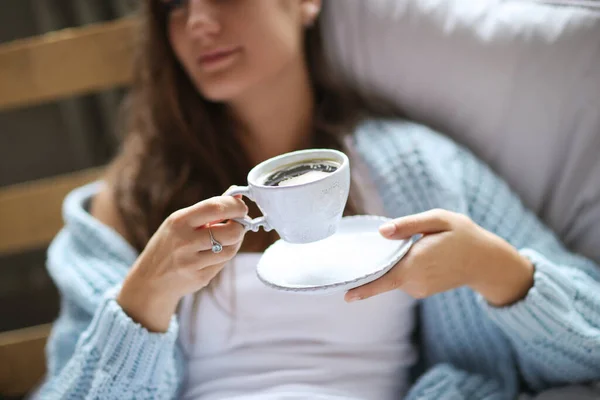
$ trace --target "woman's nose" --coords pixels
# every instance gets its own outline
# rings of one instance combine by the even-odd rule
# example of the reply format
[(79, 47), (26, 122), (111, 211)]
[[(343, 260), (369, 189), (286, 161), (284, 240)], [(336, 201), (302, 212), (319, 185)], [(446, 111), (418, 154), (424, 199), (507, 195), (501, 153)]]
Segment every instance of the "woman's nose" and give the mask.
[(193, 37), (205, 39), (210, 39), (221, 31), (221, 26), (217, 18), (217, 13), (215, 7), (211, 5), (212, 1), (202, 0), (189, 0), (189, 6), (187, 28), (189, 34)]

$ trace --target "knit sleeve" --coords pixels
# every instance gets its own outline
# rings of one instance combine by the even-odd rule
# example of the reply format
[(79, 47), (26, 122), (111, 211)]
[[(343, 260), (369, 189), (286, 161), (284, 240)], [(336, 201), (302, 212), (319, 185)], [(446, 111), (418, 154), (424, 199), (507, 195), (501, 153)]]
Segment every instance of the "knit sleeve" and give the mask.
[(128, 317), (114, 299), (116, 288), (106, 294), (88, 326), (84, 329), (77, 329), (82, 326), (81, 318), (82, 310), (78, 310), (75, 304), (63, 304), (63, 313), (55, 325), (47, 350), (47, 356), (50, 364), (49, 375), (36, 397), (42, 399), (121, 399), (125, 398), (138, 399), (175, 399), (181, 380), (182, 372), (177, 354), (176, 342), (178, 326), (174, 318), (167, 332), (162, 334), (151, 333)]
[(463, 371), (449, 364), (438, 364), (423, 374), (413, 386), (405, 399), (408, 400), (457, 400), (463, 399), (476, 400), (504, 400), (507, 398), (500, 382), (484, 375)]
[(515, 351), (524, 378), (532, 389), (541, 389), (559, 384), (600, 379), (600, 268), (591, 261), (568, 251), (548, 227), (543, 225), (535, 215), (525, 208), (517, 196), (486, 166), (469, 153), (463, 152), (460, 159), (462, 183), (468, 204), (468, 214), (478, 224), (508, 241), (533, 263), (535, 269), (533, 286), (523, 300), (506, 307), (492, 307), (482, 297), (478, 297), (480, 306), (509, 339)]
[(135, 322), (124, 312), (115, 299), (120, 290), (120, 286), (137, 257), (137, 253), (125, 240), (109, 227), (102, 224), (86, 212), (84, 204), (98, 191), (99, 185), (94, 184), (76, 190), (66, 198), (63, 209), (66, 226), (53, 241), (48, 250), (47, 268), (60, 293), (61, 305), (59, 318), (54, 324), (46, 349), (48, 371), (45, 381), (35, 397), (41, 399), (175, 399), (183, 381), (183, 355), (177, 343), (178, 325), (174, 317), (166, 333), (151, 333)]

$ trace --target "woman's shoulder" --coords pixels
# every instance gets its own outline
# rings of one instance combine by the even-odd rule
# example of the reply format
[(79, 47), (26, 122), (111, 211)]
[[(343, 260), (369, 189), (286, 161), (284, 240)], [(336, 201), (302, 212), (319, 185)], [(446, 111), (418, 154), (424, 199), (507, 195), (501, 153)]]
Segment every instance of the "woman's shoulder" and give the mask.
[(101, 223), (112, 229), (130, 243), (129, 235), (124, 221), (118, 210), (114, 188), (110, 183), (105, 182), (105, 184), (99, 187), (96, 193), (89, 201), (89, 214)]
[[(433, 208), (443, 208), (458, 211), (464, 210), (465, 203), (463, 197), (462, 183), (464, 176), (464, 167), (465, 152), (455, 142), (425, 125), (405, 120), (377, 119), (366, 121), (359, 126), (354, 137), (354, 147), (370, 168), (371, 176), (377, 182), (383, 196), (394, 200), (401, 193), (406, 196), (405, 202), (412, 204), (411, 213), (423, 211)], [(396, 204), (392, 208), (405, 210), (401, 204), (393, 200)]]
[(454, 148), (460, 148), (460, 146), (448, 136), (440, 132), (425, 124), (406, 119), (396, 118), (377, 118), (373, 119), (367, 119), (358, 124), (353, 136), (361, 136), (370, 140), (393, 142), (399, 146), (403, 145), (418, 146), (422, 147), (434, 145), (441, 145)]
[(404, 119), (368, 119), (358, 125), (354, 133), (354, 143), (358, 150), (368, 154), (375, 154), (379, 157), (389, 157), (397, 160), (400, 155), (416, 155), (417, 159), (422, 158), (426, 159), (418, 161), (437, 162), (452, 159), (465, 150), (449, 137), (436, 131), (428, 126), (420, 123)]
[(128, 260), (137, 253), (128, 242), (125, 226), (118, 213), (111, 186), (103, 179), (80, 187), (69, 193), (64, 200), (62, 209), (64, 226), (52, 243), (49, 249), (49, 259), (58, 254), (78, 253), (93, 257), (103, 258), (107, 255)]

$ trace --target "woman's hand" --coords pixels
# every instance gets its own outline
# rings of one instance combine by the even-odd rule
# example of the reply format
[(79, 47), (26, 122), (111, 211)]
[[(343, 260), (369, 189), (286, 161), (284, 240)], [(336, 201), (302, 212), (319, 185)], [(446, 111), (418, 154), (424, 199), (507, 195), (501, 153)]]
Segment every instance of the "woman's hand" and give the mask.
[(363, 299), (395, 289), (400, 289), (412, 296), (420, 299), (463, 286), (468, 286), (480, 293), (491, 305), (502, 306), (516, 302), (525, 296), (533, 284), (533, 265), (508, 243), (501, 238), (485, 230), (463, 215), (444, 210), (432, 210), (427, 212), (397, 219), (381, 227), (380, 232), (384, 237), (395, 240), (406, 239), (418, 234), (423, 234), (422, 238), (415, 242), (407, 255), (391, 270), (381, 278), (363, 286), (349, 291), (346, 295), (346, 301)]
[[(240, 197), (220, 196), (203, 201), (174, 213), (166, 219), (153, 236), (126, 277), (117, 301), (128, 315), (151, 331), (160, 332), (166, 331), (180, 299), (207, 286), (223, 268), (224, 264), (236, 255), (241, 245), (245, 232), (243, 226), (231, 219), (244, 217), (248, 212), (248, 208)], [(211, 227), (214, 238), (224, 246), (220, 253), (212, 253), (212, 243), (207, 226)], [(230, 220), (225, 223), (219, 223), (225, 220)]]

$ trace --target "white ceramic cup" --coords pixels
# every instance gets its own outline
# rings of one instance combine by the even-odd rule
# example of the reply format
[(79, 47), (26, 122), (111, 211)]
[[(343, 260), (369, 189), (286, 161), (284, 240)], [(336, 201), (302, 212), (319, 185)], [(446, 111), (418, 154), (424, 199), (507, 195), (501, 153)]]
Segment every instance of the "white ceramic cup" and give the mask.
[[(284, 154), (265, 161), (253, 168), (248, 175), (248, 187), (233, 186), (223, 195), (243, 195), (256, 203), (264, 216), (253, 219), (248, 218), (236, 220), (248, 230), (257, 231), (261, 227), (267, 231), (275, 229), (281, 238), (287, 242), (300, 244), (313, 242), (327, 238), (335, 233), (343, 215), (350, 188), (350, 165), (348, 157), (343, 152), (327, 149), (310, 149)], [(287, 186), (267, 186), (262, 184), (269, 175), (275, 171), (290, 165), (314, 160), (327, 160), (335, 162), (341, 166), (335, 171), (315, 181)]]

